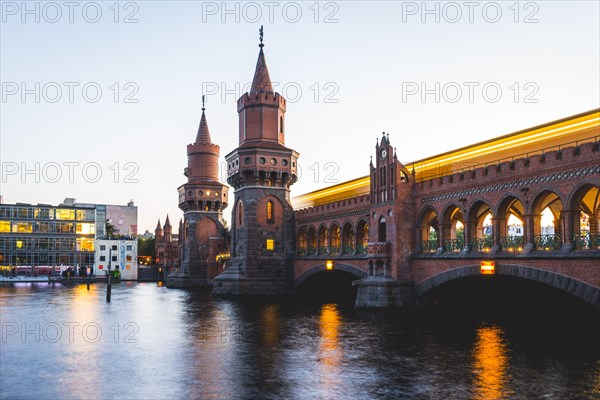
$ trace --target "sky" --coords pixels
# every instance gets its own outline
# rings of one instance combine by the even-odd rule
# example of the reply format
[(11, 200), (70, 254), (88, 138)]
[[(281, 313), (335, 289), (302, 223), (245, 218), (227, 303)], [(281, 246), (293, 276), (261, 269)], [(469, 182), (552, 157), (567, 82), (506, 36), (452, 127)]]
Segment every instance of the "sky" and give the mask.
[[(314, 2), (208, 2), (192, 1), (68, 2), (2, 1), (0, 33), (0, 132), (1, 194), (5, 203), (57, 204), (71, 196), (84, 203), (126, 204), (131, 198), (138, 207), (138, 232), (153, 231), (158, 220), (169, 214), (172, 223), (183, 215), (178, 208), (177, 187), (185, 183), (186, 145), (194, 141), (201, 113), (203, 92), (206, 96), (206, 113), (212, 139), (221, 149), (221, 160), (238, 145), (237, 99), (249, 88), (258, 54), (259, 26), (264, 25), (265, 54), (273, 86), (287, 99), (286, 146), (299, 151), (300, 180), (291, 188), (294, 196), (368, 174), (369, 159), (382, 132), (388, 133), (401, 161), (410, 162), (477, 142), (600, 107), (599, 1), (471, 2), (352, 1)], [(223, 213), (229, 219), (231, 206)]]

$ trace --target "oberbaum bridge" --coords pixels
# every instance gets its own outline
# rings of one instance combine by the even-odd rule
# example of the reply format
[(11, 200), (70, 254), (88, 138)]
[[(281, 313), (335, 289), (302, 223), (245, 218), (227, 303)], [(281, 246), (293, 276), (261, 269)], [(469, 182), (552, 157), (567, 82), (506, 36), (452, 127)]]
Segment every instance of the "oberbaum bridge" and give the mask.
[[(265, 59), (261, 34), (260, 50), (250, 91), (238, 98), (239, 146), (226, 155), (228, 183), (234, 189), (234, 198), (230, 200), (228, 186), (218, 181), (219, 146), (211, 141), (204, 106), (195, 142), (187, 146), (188, 165), (183, 172), (188, 181), (178, 188), (180, 209), (185, 213), (180, 227), (178, 268), (167, 277), (168, 287), (213, 287), (213, 294), (236, 296), (287, 295), (295, 292), (310, 280), (326, 274), (348, 274), (355, 278), (356, 307), (400, 307), (417, 305), (429, 291), (448, 282), (479, 275), (514, 277), (543, 284), (568, 293), (600, 308), (600, 109), (590, 111), (409, 163), (400, 163), (388, 134), (378, 139), (367, 175), (290, 199), (290, 188), (298, 178), (297, 152), (284, 146), (286, 99), (273, 89)], [(230, 232), (225, 228), (222, 212), (229, 204), (233, 205)], [(216, 259), (229, 252), (229, 261), (223, 264)]]

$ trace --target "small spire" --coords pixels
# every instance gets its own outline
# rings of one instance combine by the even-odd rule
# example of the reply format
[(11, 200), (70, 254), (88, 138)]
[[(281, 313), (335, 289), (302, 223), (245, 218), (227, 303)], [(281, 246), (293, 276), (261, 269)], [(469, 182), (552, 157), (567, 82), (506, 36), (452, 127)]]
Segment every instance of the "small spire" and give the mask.
[(260, 45), (259, 43), (260, 50), (250, 91), (250, 94), (257, 94), (263, 92), (273, 92), (273, 88), (271, 80), (269, 74), (263, 50), (264, 45), (262, 41), (263, 41), (263, 28), (262, 25), (259, 31), (260, 35)]
[(162, 230), (161, 223), (160, 224), (160, 219), (159, 217), (157, 225), (156, 230)]
[(168, 214), (167, 213), (167, 217), (166, 218), (164, 227), (171, 227)]
[(263, 30), (263, 26), (262, 24), (259, 30), (259, 38), (260, 42), (259, 46), (262, 50), (262, 47), (264, 47), (263, 40), (264, 31)]
[(202, 95), (202, 114), (197, 134), (195, 141), (195, 143), (208, 143), (208, 144), (212, 143), (210, 134), (205, 114), (205, 95)]

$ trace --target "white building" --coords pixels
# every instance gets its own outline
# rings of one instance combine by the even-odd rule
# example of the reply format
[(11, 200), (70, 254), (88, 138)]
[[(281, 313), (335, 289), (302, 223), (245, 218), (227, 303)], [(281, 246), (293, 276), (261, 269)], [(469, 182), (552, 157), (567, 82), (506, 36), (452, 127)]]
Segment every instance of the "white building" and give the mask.
[(95, 243), (95, 259), (94, 268), (95, 274), (101, 276), (106, 274), (110, 263), (111, 271), (113, 271), (118, 267), (120, 271), (122, 280), (137, 280), (138, 276), (137, 251), (137, 239), (97, 239)]

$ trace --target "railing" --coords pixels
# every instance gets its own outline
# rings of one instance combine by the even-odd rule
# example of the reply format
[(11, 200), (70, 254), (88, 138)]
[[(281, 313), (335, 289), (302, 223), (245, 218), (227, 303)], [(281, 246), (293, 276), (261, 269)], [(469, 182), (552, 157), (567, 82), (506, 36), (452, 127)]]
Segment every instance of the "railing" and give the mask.
[(316, 255), (317, 253), (317, 249), (315, 248), (308, 248), (307, 253), (307, 255)]
[(421, 242), (421, 251), (424, 252), (434, 252), (438, 249), (438, 244), (437, 240), (427, 240)]
[(573, 234), (573, 242), (576, 249), (585, 250), (596, 249), (600, 249), (600, 235), (596, 234), (592, 234), (588, 232), (589, 233)]
[(336, 255), (340, 254), (340, 247), (338, 246), (331, 246), (330, 249), (330, 254)]
[(449, 239), (444, 242), (444, 251), (447, 252), (459, 252), (464, 248), (464, 244), (465, 244), (463, 239)]
[(521, 251), (524, 245), (525, 239), (524, 241), (524, 236), (510, 236), (506, 237), (501, 237), (500, 241), (501, 251)]
[(367, 254), (367, 247), (362, 245), (363, 244), (358, 244), (357, 247), (357, 254)]
[(368, 243), (368, 254), (374, 256), (384, 256), (388, 255), (388, 247), (387, 242), (371, 242), (373, 243)]
[(489, 251), (494, 244), (493, 243), (493, 237), (489, 236), (487, 237), (481, 238), (477, 238), (470, 241), (469, 246), (471, 251), (474, 252), (485, 252)]
[(329, 250), (330, 249), (326, 246), (320, 246), (318, 250), (319, 250), (319, 254), (327, 254)]
[(298, 251), (298, 255), (301, 256), (305, 256), (307, 253), (307, 249), (305, 248), (299, 248)]
[(352, 254), (354, 251), (354, 249), (352, 245), (344, 245), (342, 248), (342, 253), (345, 254)]
[(534, 245), (536, 250), (547, 251), (557, 250), (562, 246), (562, 241), (560, 235), (550, 234), (542, 235), (534, 236)]

